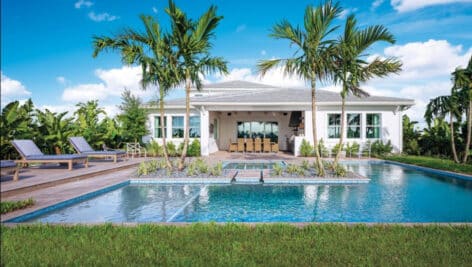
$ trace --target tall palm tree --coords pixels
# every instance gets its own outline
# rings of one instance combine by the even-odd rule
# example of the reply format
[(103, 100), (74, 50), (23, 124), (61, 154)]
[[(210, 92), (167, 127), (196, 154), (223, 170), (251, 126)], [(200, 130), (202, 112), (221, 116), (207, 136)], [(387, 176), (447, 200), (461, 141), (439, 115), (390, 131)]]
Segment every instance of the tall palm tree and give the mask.
[[(287, 20), (283, 20), (273, 26), (270, 36), (276, 39), (284, 39), (290, 41), (291, 45), (295, 45), (297, 49), (294, 57), (289, 58), (266, 60), (260, 61), (258, 64), (259, 73), (263, 76), (271, 69), (282, 66), (284, 74), (291, 75), (296, 75), (310, 83), (311, 89), (311, 102), (313, 134), (313, 143), (315, 148), (318, 148), (318, 142), (316, 126), (316, 113), (317, 109), (316, 96), (316, 84), (317, 80), (323, 81), (329, 79), (331, 75), (332, 64), (333, 65), (330, 47), (335, 40), (328, 39), (328, 35), (337, 29), (337, 26), (332, 26), (333, 20), (340, 15), (341, 9), (338, 3), (333, 3), (328, 1), (316, 7), (310, 6), (306, 6), (304, 17), (304, 29), (290, 24)], [(316, 160), (320, 176), (324, 176), (324, 169), (320, 155), (319, 150), (315, 149)]]
[(175, 55), (172, 50), (169, 36), (162, 32), (161, 28), (157, 20), (150, 16), (141, 15), (140, 17), (145, 29), (144, 33), (129, 28), (114, 36), (110, 37), (100, 36), (102, 37), (94, 37), (94, 49), (93, 57), (96, 57), (101, 51), (109, 49), (119, 51), (123, 62), (128, 65), (137, 64), (141, 66), (142, 72), (141, 86), (145, 90), (151, 85), (157, 86), (159, 91), (160, 126), (162, 135), (163, 147), (164, 155), (167, 167), (171, 169), (172, 166), (168, 157), (164, 124), (164, 98), (170, 89), (177, 85), (179, 81), (176, 76), (178, 73), (173, 66), (175, 66)]
[[(354, 15), (350, 15), (346, 21), (343, 35), (339, 37), (334, 48), (336, 52), (334, 55), (335, 61), (335, 70), (334, 81), (342, 84), (341, 95), (342, 102), (341, 111), (341, 131), (339, 141), (339, 147), (342, 148), (344, 139), (345, 119), (345, 103), (347, 95), (352, 94), (358, 97), (369, 96), (369, 94), (360, 88), (360, 84), (374, 77), (384, 77), (391, 73), (398, 73), (401, 69), (401, 62), (394, 58), (381, 59), (377, 58), (370, 62), (365, 59), (370, 55), (366, 51), (374, 44), (380, 41), (384, 41), (392, 44), (396, 41), (393, 36), (384, 26), (380, 25), (370, 26), (362, 30), (357, 27), (357, 22)], [(337, 165), (342, 149), (339, 149), (334, 160), (334, 166)]]
[(460, 123), (462, 116), (463, 112), (461, 107), (459, 103), (459, 95), (452, 90), (452, 94), (444, 96), (439, 96), (433, 99), (431, 99), (427, 106), (424, 117), (429, 127), (434, 117), (438, 117), (443, 119), (449, 113), (449, 121), (451, 148), (453, 158), (456, 163), (460, 163), (459, 156), (458, 158), (455, 142), (454, 118)]
[(178, 168), (181, 170), (184, 168), (184, 162), (186, 157), (189, 140), (190, 93), (192, 84), (200, 91), (202, 84), (201, 77), (207, 74), (217, 72), (227, 74), (227, 62), (221, 57), (211, 57), (210, 50), (212, 46), (211, 40), (214, 35), (214, 31), (223, 17), (216, 15), (216, 7), (212, 6), (196, 21), (189, 19), (185, 13), (175, 5), (173, 1), (169, 0), (169, 6), (166, 10), (171, 20), (171, 36), (172, 44), (177, 54), (175, 65), (179, 73), (180, 81), (185, 84), (186, 102), (184, 141), (182, 153)]
[(468, 63), (467, 67), (463, 69), (458, 67), (453, 73), (452, 72), (454, 85), (453, 88), (454, 91), (459, 91), (464, 92), (464, 95), (468, 101), (466, 109), (467, 127), (466, 144), (464, 156), (462, 161), (464, 164), (467, 163), (468, 156), (471, 150), (472, 128), (472, 55)]

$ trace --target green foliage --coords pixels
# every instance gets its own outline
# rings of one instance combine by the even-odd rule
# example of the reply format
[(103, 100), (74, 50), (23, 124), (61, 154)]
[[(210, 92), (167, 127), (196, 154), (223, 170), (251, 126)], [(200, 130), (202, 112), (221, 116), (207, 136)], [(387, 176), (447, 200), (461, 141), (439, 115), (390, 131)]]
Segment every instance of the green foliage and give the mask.
[(420, 139), (419, 142), (422, 149), (422, 154), (430, 156), (432, 155), (440, 157), (441, 156), (447, 156), (451, 155), (451, 151), (450, 138), (451, 135), (448, 123), (444, 119), (440, 118), (435, 118), (430, 126), (424, 129), (423, 134)]
[(79, 103), (76, 105), (78, 108), (74, 113), (76, 116), (75, 126), (76, 128), (74, 134), (78, 136), (83, 136), (90, 145), (95, 149), (100, 149), (103, 144), (105, 143), (103, 137), (103, 127), (99, 123), (100, 119), (99, 116), (106, 115), (104, 109), (98, 106), (98, 100), (94, 100), (83, 103)]
[(338, 152), (338, 151), (343, 149), (344, 145), (345, 144), (339, 144), (339, 143), (335, 145), (332, 149), (332, 154), (336, 155)]
[(295, 164), (288, 164), (286, 168), (287, 173), (294, 175), (305, 176), (305, 169), (300, 166), (299, 166)]
[(329, 151), (327, 147), (325, 146), (323, 138), (321, 138), (318, 143), (318, 149), (321, 157), (328, 157), (329, 155)]
[(402, 119), (403, 133), (403, 152), (408, 154), (415, 155), (419, 155), (420, 153), (420, 147), (418, 142), (420, 135), (421, 135), (419, 131), (415, 129), (415, 125), (419, 122), (415, 121), (411, 121), (409, 117), (407, 115), (403, 115)]
[(193, 176), (197, 174), (207, 174), (211, 172), (218, 172), (218, 168), (221, 168), (221, 172), (222, 170), (222, 165), (215, 165), (214, 168), (210, 168), (205, 161), (201, 158), (197, 158), (191, 162), (187, 167), (187, 173), (189, 176)]
[(163, 154), (163, 148), (157, 141), (153, 140), (151, 140), (151, 142), (147, 144), (146, 148), (149, 156), (154, 156), (154, 157), (158, 156), (162, 156)]
[(387, 160), (390, 160), (415, 165), (426, 167), (443, 170), (467, 174), (472, 175), (472, 164), (460, 164), (456, 163), (452, 160), (437, 158), (422, 156), (398, 155), (391, 155), (384, 158)]
[(160, 162), (156, 160), (153, 160), (149, 161), (141, 162), (138, 167), (137, 171), (137, 175), (140, 176), (144, 175), (148, 175), (155, 172), (159, 169), (162, 168), (165, 163)]
[(0, 214), (3, 214), (11, 212), (17, 210), (26, 208), (34, 205), (35, 203), (35, 201), (31, 198), (29, 198), (25, 200), (15, 201), (1, 201), (0, 204)]
[(312, 155), (313, 153), (313, 146), (311, 146), (309, 142), (304, 139), (303, 139), (300, 146), (300, 155), (303, 157), (308, 157)]
[(381, 140), (377, 140), (371, 144), (371, 154), (374, 156), (378, 157), (382, 157), (387, 155), (391, 153), (393, 149), (393, 147), (390, 140), (385, 144)]
[(170, 157), (174, 157), (178, 155), (178, 152), (175, 144), (171, 141), (167, 141), (166, 143), (168, 154)]
[(470, 236), (472, 236), (472, 227), (465, 225), (420, 225), (416, 226), (390, 225), (375, 225), (311, 224), (307, 226), (298, 226), (286, 224), (258, 224), (254, 225), (236, 224), (203, 224), (199, 223), (185, 226), (177, 226), (146, 224), (139, 224), (134, 226), (94, 225), (50, 225), (46, 224), (24, 225), (13, 227), (1, 226), (1, 266), (50, 266), (60, 264), (66, 266), (221, 266), (372, 266), (468, 266), (472, 260)]
[(143, 136), (148, 133), (146, 126), (147, 117), (146, 119), (146, 110), (142, 106), (142, 102), (140, 98), (131, 94), (130, 90), (126, 89), (122, 95), (122, 103), (119, 107), (121, 113), (117, 117), (117, 118), (121, 125), (122, 129), (122, 137), (124, 142), (140, 142)]
[(66, 118), (68, 112), (57, 113), (49, 111), (47, 108), (44, 112), (40, 110), (36, 110), (36, 115), (38, 126), (38, 132), (42, 138), (42, 140), (45, 142), (36, 144), (46, 153), (49, 154), (58, 154), (69, 153), (74, 152), (70, 145), (68, 139), (72, 135), (74, 130), (72, 124), (73, 118)]
[(15, 139), (34, 139), (37, 135), (37, 127), (33, 120), (33, 110), (34, 108), (33, 103), (30, 99), (22, 105), (17, 101), (11, 102), (4, 106), (2, 109), (0, 117), (0, 154), (2, 159), (14, 159), (18, 158), (18, 154), (11, 144), (11, 141)]
[(223, 167), (221, 162), (219, 162), (212, 167), (214, 168), (211, 168), (210, 173), (213, 176), (217, 177), (221, 176), (223, 171)]
[(189, 146), (187, 152), (187, 156), (194, 157), (199, 157), (201, 155), (201, 151), (200, 142), (198, 139), (194, 139), (190, 145)]
[(345, 177), (347, 174), (347, 170), (344, 166), (340, 164), (336, 164), (336, 166), (334, 168), (334, 174), (339, 177)]
[(307, 160), (303, 160), (301, 163), (300, 167), (301, 165), (301, 169), (302, 167), (305, 171), (306, 170), (310, 169), (310, 165), (308, 161)]
[(281, 176), (284, 170), (283, 166), (281, 164), (277, 163), (274, 165), (272, 170), (274, 175), (277, 176)]
[(346, 152), (346, 157), (356, 157), (358, 154), (360, 150), (360, 145), (356, 142), (352, 142), (354, 143), (347, 143), (346, 146), (345, 150)]

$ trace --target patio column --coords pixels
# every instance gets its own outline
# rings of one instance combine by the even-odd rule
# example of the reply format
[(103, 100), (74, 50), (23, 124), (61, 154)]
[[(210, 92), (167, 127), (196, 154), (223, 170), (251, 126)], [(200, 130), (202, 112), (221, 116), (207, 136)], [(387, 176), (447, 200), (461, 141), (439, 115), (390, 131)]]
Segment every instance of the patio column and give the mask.
[(313, 145), (313, 131), (312, 118), (312, 114), (311, 110), (304, 111), (304, 123), (305, 127), (304, 132), (305, 138), (309, 143)]
[(202, 107), (200, 111), (200, 134), (201, 154), (203, 156), (208, 156), (209, 154), (209, 120), (210, 120), (209, 116), (209, 112)]

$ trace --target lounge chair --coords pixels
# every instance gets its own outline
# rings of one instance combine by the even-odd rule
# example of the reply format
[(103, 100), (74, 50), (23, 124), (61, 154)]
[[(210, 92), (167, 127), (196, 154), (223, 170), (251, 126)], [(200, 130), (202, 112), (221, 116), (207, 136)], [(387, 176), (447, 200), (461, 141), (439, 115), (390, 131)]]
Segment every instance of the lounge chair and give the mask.
[(14, 161), (10, 160), (1, 160), (0, 163), (0, 171), (2, 172), (11, 173), (9, 172), (14, 172), (13, 176), (13, 180), (16, 181), (20, 180), (19, 179), (19, 169), (17, 165)]
[(271, 148), (270, 139), (268, 138), (264, 138), (263, 141), (263, 152), (271, 152)]
[(238, 143), (232, 143), (230, 138), (229, 152), (236, 152), (238, 149)]
[(257, 152), (261, 152), (262, 150), (262, 142), (260, 138), (256, 138), (254, 142), (254, 151)]
[(44, 155), (32, 140), (13, 140), (12, 144), (19, 153), (23, 159), (14, 161), (21, 164), (38, 163), (68, 163), (68, 170), (72, 170), (73, 163), (83, 163), (88, 168), (88, 161), (87, 156), (83, 155), (75, 154), (49, 155)]
[(239, 152), (243, 152), (245, 151), (244, 140), (245, 139), (239, 138), (238, 140), (237, 147), (237, 151)]
[(127, 153), (123, 150), (104, 150), (98, 151), (93, 149), (87, 142), (83, 137), (71, 137), (70, 136), (69, 141), (77, 152), (81, 155), (84, 155), (88, 157), (103, 158), (110, 158), (110, 157), (114, 159), (114, 163), (116, 163), (118, 157), (125, 157)]
[(141, 156), (147, 157), (147, 151), (145, 147), (141, 147), (141, 145), (137, 142), (132, 142), (130, 143), (126, 143), (126, 153), (128, 158), (130, 157), (134, 158), (136, 156), (140, 157)]

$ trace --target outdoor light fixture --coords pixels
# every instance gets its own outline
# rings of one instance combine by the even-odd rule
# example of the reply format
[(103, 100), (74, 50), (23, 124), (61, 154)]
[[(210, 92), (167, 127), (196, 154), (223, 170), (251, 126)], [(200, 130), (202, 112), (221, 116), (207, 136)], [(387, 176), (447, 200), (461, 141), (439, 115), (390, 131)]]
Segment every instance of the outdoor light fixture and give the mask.
[(228, 111), (227, 116), (231, 116), (231, 112), (229, 112)]

